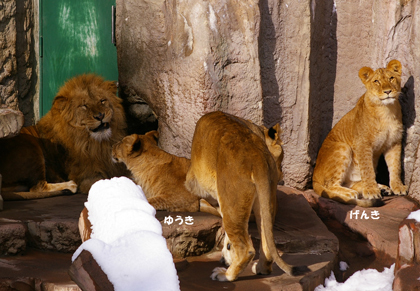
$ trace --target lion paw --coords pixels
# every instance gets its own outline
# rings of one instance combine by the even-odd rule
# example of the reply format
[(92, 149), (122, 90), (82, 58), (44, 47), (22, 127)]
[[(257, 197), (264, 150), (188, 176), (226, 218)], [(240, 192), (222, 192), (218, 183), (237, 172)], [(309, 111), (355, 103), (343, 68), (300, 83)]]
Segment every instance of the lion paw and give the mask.
[(210, 277), (212, 280), (225, 281), (229, 281), (226, 276), (226, 273), (227, 269), (222, 267), (215, 267), (217, 268), (213, 269), (213, 272)]
[(381, 193), (379, 188), (376, 184), (375, 186), (368, 186), (363, 188), (362, 195), (364, 199), (378, 199), (382, 198), (381, 195)]
[(391, 185), (391, 189), (394, 195), (407, 195), (407, 186), (406, 186), (401, 183), (394, 183)]
[(68, 184), (67, 189), (69, 190), (73, 193), (76, 193), (77, 191), (77, 184), (73, 181), (71, 180), (66, 183)]

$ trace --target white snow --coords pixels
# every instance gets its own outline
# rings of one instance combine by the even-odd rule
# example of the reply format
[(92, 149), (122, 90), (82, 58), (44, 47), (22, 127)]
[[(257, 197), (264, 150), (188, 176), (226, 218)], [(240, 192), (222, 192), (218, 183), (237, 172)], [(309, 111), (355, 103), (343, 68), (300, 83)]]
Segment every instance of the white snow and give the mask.
[(417, 221), (418, 222), (420, 222), (420, 210), (416, 210), (418, 211), (411, 212), (408, 216), (407, 219), (413, 219)]
[(346, 271), (348, 268), (349, 267), (347, 263), (343, 261), (340, 261), (339, 266), (340, 271)]
[(324, 286), (320, 285), (316, 287), (314, 291), (392, 291), (392, 285), (394, 278), (394, 273), (395, 263), (389, 268), (385, 268), (383, 272), (379, 272), (374, 269), (364, 269), (355, 273), (350, 277), (343, 283), (337, 282), (335, 278), (333, 271), (330, 277), (325, 279)]
[(94, 184), (89, 192), (88, 200), (85, 205), (89, 212), (89, 219), (92, 225), (92, 233), (91, 238), (83, 243), (73, 255), (72, 260), (73, 262), (84, 249), (91, 252), (93, 256), (114, 286), (115, 290), (154, 290), (180, 290), (178, 278), (172, 256), (167, 248), (166, 241), (162, 234), (162, 228), (160, 223), (155, 217), (155, 210), (148, 202), (141, 188), (129, 179), (124, 177), (107, 180), (100, 180)]

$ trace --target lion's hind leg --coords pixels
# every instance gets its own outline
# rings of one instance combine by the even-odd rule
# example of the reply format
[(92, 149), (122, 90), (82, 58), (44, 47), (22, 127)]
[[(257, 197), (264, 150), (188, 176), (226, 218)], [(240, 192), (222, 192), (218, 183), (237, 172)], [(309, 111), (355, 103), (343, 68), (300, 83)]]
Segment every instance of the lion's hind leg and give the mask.
[(58, 183), (49, 183), (44, 180), (43, 181), (39, 181), (36, 185), (30, 188), (29, 192), (19, 192), (19, 187), (14, 190), (16, 191), (12, 191), (9, 188), (8, 191), (2, 191), (2, 197), (6, 200), (21, 200), (36, 199), (45, 198), (63, 195), (71, 194), (75, 194), (77, 191), (77, 184), (73, 181), (64, 182)]

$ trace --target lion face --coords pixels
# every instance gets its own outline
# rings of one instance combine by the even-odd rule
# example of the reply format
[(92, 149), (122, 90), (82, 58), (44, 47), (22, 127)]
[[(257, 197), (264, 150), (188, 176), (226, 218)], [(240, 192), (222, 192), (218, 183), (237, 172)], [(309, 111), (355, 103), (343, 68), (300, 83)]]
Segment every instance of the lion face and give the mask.
[(112, 157), (114, 162), (126, 162), (127, 158), (134, 158), (139, 156), (145, 151), (152, 147), (157, 147), (158, 131), (150, 131), (144, 135), (140, 135), (134, 134), (124, 137), (121, 141), (115, 144), (112, 148)]
[(395, 60), (389, 62), (386, 69), (381, 68), (374, 71), (368, 67), (361, 68), (359, 72), (359, 76), (365, 85), (367, 92), (370, 96), (374, 97), (375, 101), (379, 102), (385, 105), (392, 104), (397, 100), (401, 91), (401, 77), (402, 67), (399, 61)]
[(61, 88), (54, 100), (53, 108), (57, 110), (66, 121), (72, 127), (86, 132), (92, 138), (98, 141), (108, 140), (112, 135), (112, 126), (115, 108), (116, 106), (120, 106), (121, 100), (115, 95), (116, 91), (116, 85), (112, 82), (105, 82), (100, 78), (86, 74), (83, 79), (74, 79), (67, 82), (66, 86)]

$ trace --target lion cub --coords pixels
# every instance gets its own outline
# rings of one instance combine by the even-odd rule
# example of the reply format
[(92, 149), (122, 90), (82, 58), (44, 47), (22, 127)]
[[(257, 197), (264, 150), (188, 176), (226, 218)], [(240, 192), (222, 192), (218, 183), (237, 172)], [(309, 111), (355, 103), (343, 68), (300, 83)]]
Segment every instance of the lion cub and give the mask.
[(357, 105), (338, 122), (325, 139), (319, 152), (313, 176), (313, 187), (316, 193), (343, 203), (355, 204), (365, 207), (375, 206), (381, 203), (381, 189), (389, 190), (386, 186), (378, 185), (375, 179), (375, 171), (380, 155), (384, 155), (388, 167), (390, 180), (390, 189), (395, 195), (407, 195), (407, 189), (401, 181), (401, 145), (403, 130), (401, 107), (398, 99), (401, 89), (401, 77), (402, 67), (399, 61), (393, 60), (388, 63), (386, 68), (380, 68), (375, 71), (367, 67), (360, 69), (359, 76), (366, 88), (366, 93), (358, 100)]
[(172, 155), (159, 148), (157, 144), (158, 135), (158, 131), (152, 131), (142, 135), (134, 134), (126, 137), (120, 142), (114, 145), (112, 151), (113, 159), (118, 162), (123, 162), (132, 173), (132, 177), (137, 184), (141, 186), (150, 204), (157, 210), (163, 210), (179, 212), (195, 212), (200, 211), (209, 213), (220, 216), (216, 209), (203, 199), (200, 200), (197, 196), (187, 191), (184, 185), (187, 171), (190, 165), (190, 160)]
[(197, 123), (192, 143), (191, 158), (191, 165), (187, 175), (186, 183), (187, 189), (201, 197), (205, 197), (209, 194), (218, 201), (226, 234), (225, 245), (222, 252), (227, 264), (231, 266), (227, 268), (215, 268), (211, 276), (212, 280), (227, 281), (234, 281), (254, 257), (255, 251), (248, 232), (248, 220), (253, 209), (261, 236), (260, 257), (258, 264), (252, 268), (255, 274), (270, 274), (273, 259), (279, 267), (288, 274), (296, 275), (300, 269), (291, 266), (284, 262), (277, 252), (273, 236), (273, 222), (276, 211), (276, 194), (277, 184), (282, 175), (280, 168), (283, 153), (279, 136), (280, 130), (279, 124), (269, 129), (261, 127), (240, 118), (221, 112), (213, 112), (202, 116)]

